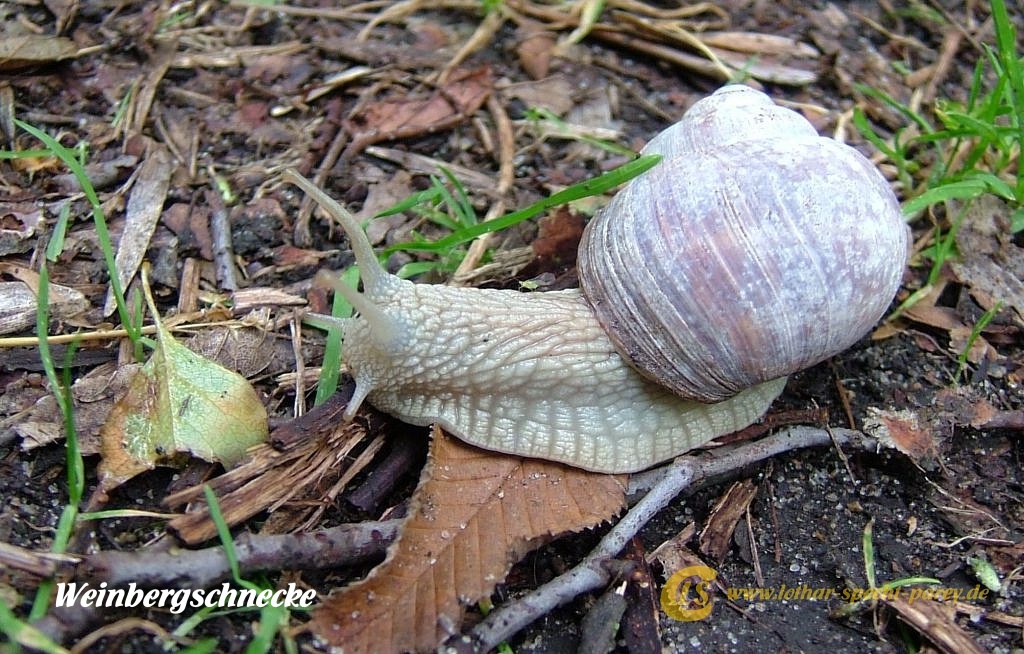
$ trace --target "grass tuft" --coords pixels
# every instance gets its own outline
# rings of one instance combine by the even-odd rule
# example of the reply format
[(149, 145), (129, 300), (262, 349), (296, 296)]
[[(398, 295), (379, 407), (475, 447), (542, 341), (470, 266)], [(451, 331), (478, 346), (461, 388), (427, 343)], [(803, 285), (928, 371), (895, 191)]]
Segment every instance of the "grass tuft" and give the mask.
[[(90, 205), (101, 251), (105, 262), (119, 316), (123, 325), (135, 347), (136, 357), (141, 359), (141, 325), (132, 318), (125, 301), (124, 292), (117, 270), (115, 255), (105, 215), (97, 194), (84, 167), (86, 152), (84, 141), (73, 149), (68, 148), (42, 130), (24, 121), (15, 120), (16, 125), (43, 143), (46, 147), (41, 150), (13, 151), (0, 151), (0, 160), (34, 157), (55, 157), (67, 166), (78, 182)], [(56, 241), (51, 240), (46, 256), (55, 258), (59, 251), (68, 219), (63, 214), (58, 223), (57, 231), (62, 237)]]
[(990, 0), (996, 39), (995, 47), (984, 45), (984, 55), (975, 68), (965, 101), (938, 99), (930, 115), (917, 111), (877, 89), (859, 86), (861, 92), (902, 115), (908, 124), (887, 139), (877, 132), (861, 108), (855, 109), (853, 124), (895, 167), (904, 196), (903, 212), (911, 221), (926, 216), (936, 225), (932, 244), (920, 253), (932, 263), (928, 284), (935, 283), (945, 262), (956, 255), (955, 236), (967, 206), (984, 195), (994, 195), (1006, 202), (1011, 209), (1010, 232), (1017, 233), (1024, 230), (1024, 176), (1019, 165), (1024, 138), (1024, 62), (1017, 50), (1016, 33), (1003, 0)]

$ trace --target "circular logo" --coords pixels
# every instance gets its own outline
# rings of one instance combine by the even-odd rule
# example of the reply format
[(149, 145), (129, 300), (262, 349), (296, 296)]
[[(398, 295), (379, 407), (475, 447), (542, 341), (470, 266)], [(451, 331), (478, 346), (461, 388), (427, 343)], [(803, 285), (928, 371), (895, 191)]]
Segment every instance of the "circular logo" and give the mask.
[(660, 598), (661, 607), (670, 618), (680, 621), (695, 621), (704, 619), (712, 612), (713, 602), (709, 592), (711, 584), (717, 576), (716, 571), (706, 566), (697, 565), (683, 568), (671, 575), (663, 587)]

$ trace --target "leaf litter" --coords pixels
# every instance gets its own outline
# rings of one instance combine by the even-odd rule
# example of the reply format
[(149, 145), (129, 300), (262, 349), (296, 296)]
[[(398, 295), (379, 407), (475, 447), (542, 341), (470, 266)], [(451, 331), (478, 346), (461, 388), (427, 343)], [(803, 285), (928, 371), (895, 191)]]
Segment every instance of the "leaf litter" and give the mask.
[(624, 506), (624, 477), (596, 474), (558, 464), (491, 453), (465, 444), (435, 428), (431, 444), (431, 455), (398, 538), (385, 561), (365, 579), (328, 598), (314, 614), (308, 628), (330, 644), (354, 652), (428, 651), (447, 636), (445, 625), (461, 624), (466, 608), (489, 597), (511, 567), (527, 553), (559, 535), (584, 530), (612, 519)]
[[(397, 189), (380, 189), (398, 196), (416, 189), (426, 165), (457, 165), (485, 176), (498, 161), (486, 98), (499, 98), (516, 120), (516, 182), (507, 199), (510, 206), (522, 206), (537, 195), (578, 179), (574, 167), (558, 165), (564, 154), (559, 144), (529, 142), (516, 103), (547, 108), (563, 118), (579, 103), (576, 87), (597, 85), (609, 91), (597, 99), (616, 116), (640, 117), (623, 130), (627, 143), (641, 143), (659, 128), (658, 121), (676, 116), (710, 85), (691, 76), (693, 72), (716, 79), (743, 69), (768, 83), (810, 84), (816, 72), (827, 70), (836, 89), (790, 92), (775, 88), (821, 127), (841, 129), (849, 102), (860, 102), (870, 113), (898, 124), (899, 116), (859, 92), (854, 82), (873, 83), (895, 97), (927, 83), (932, 92), (950, 70), (932, 69), (932, 77), (918, 74), (913, 82), (893, 73), (891, 61), (929, 73), (929, 35), (935, 26), (926, 20), (882, 15), (882, 21), (833, 5), (821, 11), (794, 6), (756, 14), (704, 3), (696, 14), (671, 14), (641, 2), (613, 2), (596, 19), (535, 3), (507, 2), (501, 19), (520, 27), (532, 20), (546, 27), (546, 34), (524, 29), (523, 38), (510, 40), (492, 18), (486, 25), (469, 22), (459, 36), (450, 23), (466, 17), (458, 2), (450, 0), (447, 14), (432, 13), (423, 2), (399, 3), (371, 18), (348, 9), (318, 10), (281, 6), (272, 21), (258, 8), (223, 7), (161, 23), (157, 14), (124, 12), (105, 19), (104, 29), (144, 45), (138, 58), (122, 61), (120, 52), (87, 51), (65, 66), (96, 65), (105, 88), (72, 76), (60, 78), (69, 96), (45, 90), (53, 70), (42, 69), (36, 77), (12, 80), (18, 95), (0, 93), (0, 118), (44, 106), (46, 97), (78, 97), (74, 118), (61, 123), (62, 106), (33, 116), (71, 142), (80, 129), (98, 151), (85, 167), (111, 187), (131, 172), (154, 141), (168, 148), (174, 164), (158, 166), (148, 178), (154, 191), (137, 217), (153, 234), (131, 250), (133, 260), (155, 243), (176, 243), (182, 253), (181, 282), (161, 289), (163, 303), (179, 292), (185, 311), (233, 321), (232, 302), (248, 311), (263, 299), (277, 310), (262, 328), (250, 327), (242, 339), (237, 325), (213, 328), (194, 337), (204, 351), (253, 375), (275, 376), (264, 401), (275, 414), (284, 415), (299, 378), (316, 379), (314, 365), (280, 375), (288, 347), (299, 354), (311, 341), (270, 335), (295, 323), (288, 307), (307, 292), (311, 267), (339, 267), (338, 246), (313, 222), (310, 236), (325, 240), (292, 244), (275, 231), (262, 238), (276, 239), (234, 258), (243, 273), (260, 272), (259, 284), (282, 284), (280, 299), (252, 288), (224, 294), (211, 267), (210, 205), (201, 198), (215, 175), (227, 180), (246, 208), (267, 199), (284, 204), (289, 198), (276, 190), (274, 172), (288, 165), (317, 166), (319, 183), (348, 189), (347, 201), (359, 205), (367, 182), (360, 171), (411, 172)], [(930, 506), (954, 523), (953, 534), (989, 552), (1004, 576), (1012, 572), (1019, 545), (1012, 531), (998, 531), (999, 544), (987, 547), (978, 534), (994, 528), (988, 517), (1014, 505), (1013, 490), (987, 484), (982, 491), (973, 491), (967, 480), (1014, 476), (1004, 463), (1011, 450), (988, 430), (973, 466), (952, 456), (958, 446), (945, 436), (978, 437), (976, 430), (1021, 428), (1020, 403), (1000, 385), (1020, 383), (1024, 373), (1018, 351), (1020, 304), (1014, 300), (1015, 243), (992, 231), (977, 234), (969, 221), (956, 241), (964, 258), (944, 272), (939, 292), (888, 325), (890, 341), (843, 359), (843, 379), (835, 382), (851, 396), (852, 414), (864, 421), (874, 405), (893, 430), (913, 437), (895, 446), (917, 461), (939, 459), (942, 486), (960, 486), (953, 504), (938, 491)], [(330, 514), (345, 485), (393, 454), (396, 438), (381, 433), (395, 428), (377, 418), (373, 428), (358, 424), (334, 429), (329, 421), (309, 426), (308, 439), (284, 446), (256, 445), (241, 465), (212, 480), (234, 525), (272, 507), (266, 530), (313, 529)], [(786, 540), (786, 531), (800, 531), (803, 513), (787, 511), (786, 484), (814, 484), (819, 463), (795, 456), (770, 474), (754, 498), (726, 505), (715, 527), (715, 553), (727, 552), (721, 566), (734, 580), (748, 573), (749, 554), (738, 564), (729, 554), (730, 534), (737, 543), (739, 509), (744, 508), (748, 531), (775, 531), (777, 565), (781, 543), (799, 556), (832, 561), (820, 552), (803, 553), (807, 534), (830, 543), (846, 543), (845, 525), (834, 523), (834, 501), (799, 542)], [(69, 237), (81, 246), (55, 266), (57, 280), (95, 306), (102, 304), (105, 274), (88, 265), (89, 227), (79, 224)], [(58, 174), (59, 161), (44, 158), (11, 161), (16, 185), (33, 176), (37, 189), (15, 188), (15, 200), (42, 207), (44, 222), (54, 217), (49, 204), (34, 204), (44, 192), (78, 193), (77, 182)], [(948, 372), (979, 314), (1000, 300), (1017, 315), (996, 320), (982, 331), (968, 357), (973, 382), (950, 392)], [(100, 415), (120, 391), (102, 379), (116, 363), (77, 378), (73, 392), (80, 409), (92, 403)], [(869, 490), (886, 500), (872, 511), (888, 516), (890, 506), (905, 507), (897, 487), (874, 486), (872, 465), (854, 462), (850, 470), (866, 478), (850, 484), (856, 503), (871, 507)], [(439, 625), (456, 630), (467, 606), (450, 595), (436, 596), (434, 606), (445, 619), (432, 625), (424, 617), (410, 647), (432, 649)], [(198, 544), (214, 535), (202, 502), (170, 528), (187, 543)], [(80, 25), (75, 38), (89, 40), (94, 18), (89, 9), (71, 6), (54, 10), (58, 25)], [(30, 374), (12, 379), (6, 368), (11, 405), (22, 411), (41, 390)], [(380, 488), (376, 503), (400, 514), (405, 501), (387, 496), (417, 471), (405, 463)], [(793, 383), (794, 398), (828, 402), (828, 375), (818, 375), (824, 382), (813, 392), (804, 389), (814, 375), (803, 375)], [(630, 49), (689, 72), (679, 77), (619, 55)], [(722, 494), (694, 499), (684, 524), (712, 524), (704, 508)], [(663, 625), (670, 643), (696, 637), (709, 644), (715, 636), (697, 623), (683, 636), (672, 636), (671, 624)], [(111, 131), (107, 121), (123, 98), (129, 118), (124, 131)], [(38, 407), (37, 431), (59, 439), (59, 424)], [(814, 636), (833, 637), (834, 625), (814, 622), (814, 612), (801, 613)], [(366, 144), (390, 141), (389, 164), (367, 156)], [(915, 623), (921, 633), (931, 633), (944, 621), (963, 620), (948, 613)], [(249, 216), (223, 211), (229, 231), (244, 234)], [(789, 633), (790, 621), (785, 614), (771, 614), (773, 637)], [(522, 72), (486, 48), (498, 43), (517, 56)], [(766, 37), (764, 24), (773, 24), (779, 34), (808, 34), (815, 49), (800, 39)], [(540, 275), (563, 276), (562, 255), (540, 266)], [(877, 638), (860, 641), (846, 629), (844, 647), (879, 646)], [(133, 77), (110, 74), (114, 64), (145, 83), (132, 87), (114, 81)], [(957, 574), (955, 548), (947, 558), (930, 558), (925, 565), (948, 566)], [(970, 608), (973, 621), (1000, 614), (990, 606)], [(780, 525), (768, 526), (755, 519), (778, 508)], [(902, 542), (899, 510), (891, 512), (893, 540)], [(192, 402), (179, 396), (165, 407), (189, 413)], [(104, 203), (115, 214), (124, 202), (116, 191)], [(832, 495), (850, 497), (845, 479), (827, 490)], [(357, 586), (334, 597), (359, 605)], [(343, 24), (343, 19), (366, 25), (357, 39)], [(0, 534), (21, 534), (20, 528), (0, 518)], [(28, 270), (28, 258), (19, 258), (19, 246), (4, 253)], [(351, 62), (364, 64), (335, 82), (335, 74)], [(924, 525), (933, 513), (912, 507), (908, 510)], [(379, 624), (397, 625), (402, 616), (383, 612)], [(136, 390), (158, 395), (159, 383), (153, 379)], [(198, 499), (194, 488), (174, 495), (179, 502)], [(287, 18), (302, 10), (322, 17), (312, 21)], [(251, 43), (255, 34), (276, 36), (272, 45)], [(177, 224), (160, 209), (177, 202)], [(25, 15), (45, 24), (51, 18), (27, 8)], [(942, 61), (950, 61), (950, 38), (941, 42)], [(579, 166), (605, 165), (588, 152)], [(819, 509), (799, 493), (802, 512)], [(981, 33), (980, 21), (965, 20), (965, 29)], [(126, 260), (122, 267), (129, 279), (138, 262)], [(729, 630), (743, 638), (750, 626), (735, 625)], [(199, 235), (197, 245), (183, 244), (190, 230)], [(572, 522), (562, 520), (552, 532), (572, 530)], [(31, 420), (17, 426), (26, 443)], [(503, 574), (510, 563), (488, 558)], [(159, 444), (162, 455), (178, 445), (170, 441)], [(681, 542), (693, 542), (695, 529), (681, 534)], [(513, 559), (518, 550), (507, 545), (502, 556)], [(886, 353), (880, 364), (871, 359), (877, 348)], [(95, 431), (97, 419), (90, 417), (82, 425)], [(410, 521), (423, 509), (414, 499)], [(914, 563), (892, 556), (893, 567)], [(127, 205), (138, 190), (143, 177), (140, 172)], [(206, 21), (211, 16), (231, 16), (222, 23)], [(677, 529), (662, 529), (659, 538), (669, 538)], [(718, 624), (729, 625), (729, 617), (716, 613)], [(170, 344), (170, 359), (183, 353)], [(410, 33), (417, 48), (401, 41)], [(231, 462), (241, 455), (237, 450), (226, 456)], [(31, 246), (33, 233), (19, 239)], [(365, 517), (344, 511), (344, 519)], [(130, 409), (142, 415), (151, 407)], [(167, 240), (173, 230), (181, 241)], [(763, 571), (770, 582), (772, 565)], [(318, 47), (307, 46), (312, 34)], [(894, 406), (910, 413), (889, 412)], [(548, 624), (559, 625), (553, 613)], [(554, 249), (567, 252), (560, 241)]]
[(101, 460), (99, 466), (99, 493), (104, 494), (133, 477), (160, 464), (171, 463), (185, 453), (232, 468), (242, 461), (248, 448), (265, 441), (268, 433), (266, 410), (260, 398), (244, 377), (213, 362), (178, 343), (160, 321), (147, 286), (145, 287), (150, 310), (156, 324), (156, 344), (149, 359), (132, 377), (123, 396), (117, 401), (101, 431)]

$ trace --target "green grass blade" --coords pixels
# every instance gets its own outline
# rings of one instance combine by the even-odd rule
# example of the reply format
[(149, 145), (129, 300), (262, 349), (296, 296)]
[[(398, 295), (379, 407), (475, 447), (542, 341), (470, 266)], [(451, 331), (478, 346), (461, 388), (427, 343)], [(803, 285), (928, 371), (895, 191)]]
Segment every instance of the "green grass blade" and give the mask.
[(67, 229), (70, 219), (70, 204), (66, 202), (62, 204), (60, 212), (52, 234), (46, 248), (45, 256), (48, 261), (53, 262), (57, 260), (63, 250)]
[[(234, 542), (228, 525), (222, 514), (216, 494), (208, 484), (204, 484), (203, 489), (210, 513), (210, 518), (214, 523), (234, 581), (240, 587), (258, 592), (271, 587), (267, 584), (261, 585), (242, 577)], [(284, 606), (275, 607), (268, 603), (265, 607), (261, 607), (260, 612), (261, 616), (257, 634), (244, 650), (248, 653), (256, 654), (269, 651), (281, 626), (287, 624), (288, 609)]]
[(876, 588), (876, 582), (875, 559), (873, 543), (873, 531), (874, 519), (870, 518), (865, 526), (862, 536), (862, 546), (866, 577), (868, 588)]
[(539, 214), (548, 209), (581, 199), (606, 192), (648, 170), (657, 164), (662, 158), (658, 155), (645, 155), (600, 176), (572, 186), (537, 202), (522, 210), (460, 230), (446, 237), (433, 242), (411, 242), (393, 245), (384, 250), (385, 256), (400, 251), (444, 252), (454, 247), (468, 242), (484, 234), (503, 230)]
[[(52, 392), (62, 415), (65, 435), (68, 493), (68, 502), (62, 509), (51, 550), (57, 553), (64, 552), (72, 536), (77, 518), (78, 508), (84, 493), (84, 463), (78, 444), (74, 418), (74, 409), (71, 397), (70, 360), (74, 353), (74, 347), (69, 347), (62, 377), (58, 378), (57, 372), (47, 338), (49, 327), (49, 279), (48, 268), (45, 264), (40, 267), (36, 329), (41, 361)], [(38, 588), (29, 616), (31, 620), (41, 618), (47, 612), (54, 585), (53, 580), (45, 580)]]
[(185, 649), (179, 650), (178, 654), (211, 654), (217, 650), (219, 645), (218, 641), (214, 638), (210, 637), (197, 641)]
[(981, 316), (974, 326), (962, 350), (958, 356), (958, 364), (956, 373), (954, 379), (954, 383), (959, 383), (967, 366), (967, 363), (970, 352), (978, 338), (980, 338), (983, 331), (998, 313), (1002, 306), (1002, 301), (999, 301)]
[(452, 203), (450, 206), (455, 214), (461, 227), (469, 227), (478, 223), (479, 221), (470, 199), (464, 186), (459, 179), (452, 174), (447, 168), (442, 167), (441, 172), (454, 190)]
[[(1011, 121), (1016, 127), (1016, 141), (1018, 149), (1018, 158), (1024, 146), (1024, 66), (1017, 52), (1017, 37), (1015, 28), (1007, 11), (1004, 0), (990, 0), (991, 10), (995, 31), (998, 57), (1002, 72), (1001, 77), (1007, 81), (1009, 87), (1006, 97), (1012, 113)], [(1024, 200), (1024, 179), (1018, 167), (1016, 193), (1019, 200)]]
[(930, 133), (934, 128), (922, 115), (912, 110), (906, 105), (898, 101), (888, 94), (880, 90), (869, 86), (857, 84), (856, 88), (866, 95), (876, 99), (892, 109), (903, 115), (905, 119), (918, 125), (923, 133)]
[[(0, 601), (0, 633), (5, 634), (10, 641), (30, 648), (34, 651), (44, 652), (48, 654), (67, 654), (68, 650), (62, 647), (36, 628), (18, 619), (10, 609), (4, 603)], [(0, 646), (0, 651), (7, 652), (4, 648)]]
[[(342, 335), (341, 330), (335, 327), (327, 327), (327, 335), (325, 349), (314, 405), (320, 405), (333, 395), (337, 390), (342, 360)], [(352, 316), (353, 308), (340, 293), (335, 293), (332, 308), (332, 317), (345, 318)], [(341, 282), (357, 289), (359, 282), (359, 269), (352, 265), (341, 274)]]
[(454, 196), (436, 176), (431, 176), (432, 185), (436, 189), (437, 195), (440, 200), (437, 206), (438, 210), (431, 208), (418, 210), (417, 212), (432, 222), (451, 231), (456, 231), (463, 227), (461, 222), (457, 217), (453, 219), (442, 208), (446, 208), (456, 214), (457, 201)]
[(220, 508), (218, 499), (209, 484), (204, 484), (203, 489), (205, 498), (207, 502), (211, 520), (213, 521), (233, 578), (236, 584), (246, 588), (251, 587), (251, 583), (242, 578), (236, 552), (230, 530)]
[(938, 203), (953, 200), (965, 201), (974, 199), (990, 191), (990, 185), (985, 179), (969, 178), (931, 188), (903, 205), (904, 216), (911, 217), (915, 216), (926, 208)]
[(115, 257), (105, 216), (95, 190), (83, 166), (74, 152), (43, 131), (28, 123), (16, 119), (15, 122), (19, 127), (44, 143), (44, 145), (68, 167), (79, 182), (91, 207), (100, 247), (103, 254), (119, 315), (123, 325), (133, 342), (137, 343), (140, 335), (138, 330), (131, 322), (125, 301), (123, 289), (117, 271)]
[(0, 160), (10, 160), (28, 158), (40, 158), (53, 156), (53, 152), (51, 150), (43, 149), (35, 149), (33, 150), (6, 151), (0, 151)]
[(411, 209), (422, 204), (433, 203), (437, 202), (438, 198), (437, 189), (432, 186), (430, 188), (411, 195), (394, 205), (375, 214), (373, 217), (378, 218), (394, 215)]
[(440, 261), (414, 261), (402, 265), (396, 273), (396, 276), (403, 279), (408, 279), (431, 272), (442, 270), (446, 268), (444, 262)]

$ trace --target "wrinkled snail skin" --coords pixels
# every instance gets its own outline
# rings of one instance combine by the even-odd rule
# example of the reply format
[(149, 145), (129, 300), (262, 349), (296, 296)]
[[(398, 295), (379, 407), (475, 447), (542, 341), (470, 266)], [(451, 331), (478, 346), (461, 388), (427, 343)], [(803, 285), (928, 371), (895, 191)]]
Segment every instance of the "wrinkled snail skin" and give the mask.
[(643, 378), (623, 361), (597, 322), (588, 304), (578, 290), (528, 294), (506, 291), (419, 285), (404, 281), (390, 286), (384, 295), (363, 291), (384, 313), (401, 316), (403, 335), (385, 349), (374, 344), (374, 325), (360, 317), (345, 327), (346, 366), (357, 382), (357, 395), (368, 389), (367, 400), (378, 409), (413, 425), (437, 424), (463, 440), (486, 449), (558, 461), (600, 472), (637, 471), (756, 421), (782, 390), (784, 379), (757, 386), (724, 403), (702, 404), (684, 399)]
[[(645, 150), (665, 156), (659, 166), (627, 185), (588, 227), (579, 253), (583, 290), (531, 293), (412, 284), (385, 272), (354, 218), (324, 193), (291, 171), (284, 174), (332, 214), (349, 236), (363, 282), (362, 293), (336, 284), (359, 314), (343, 321), (345, 362), (357, 386), (345, 416), (350, 419), (362, 401), (413, 425), (438, 424), (460, 439), (490, 450), (557, 461), (594, 471), (620, 473), (644, 469), (757, 421), (783, 389), (786, 375), (835, 354), (859, 339), (881, 316), (897, 288), (907, 254), (907, 231), (894, 196), (876, 170), (854, 150), (818, 136), (805, 120), (746, 87), (728, 87), (696, 104), (682, 121), (654, 139)], [(696, 381), (662, 380), (661, 375), (694, 374)], [(707, 144), (720, 131), (722, 153)], [(797, 130), (778, 140), (770, 134), (783, 128)], [(717, 343), (694, 343), (695, 338), (719, 339)]]

